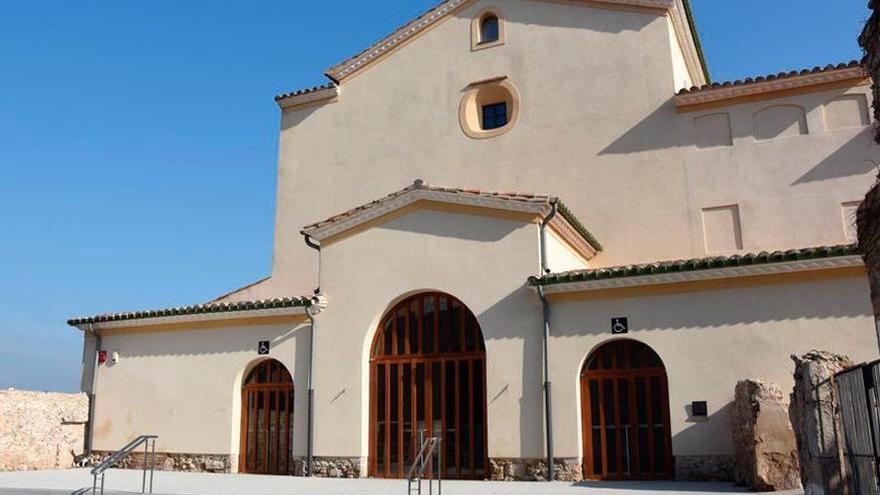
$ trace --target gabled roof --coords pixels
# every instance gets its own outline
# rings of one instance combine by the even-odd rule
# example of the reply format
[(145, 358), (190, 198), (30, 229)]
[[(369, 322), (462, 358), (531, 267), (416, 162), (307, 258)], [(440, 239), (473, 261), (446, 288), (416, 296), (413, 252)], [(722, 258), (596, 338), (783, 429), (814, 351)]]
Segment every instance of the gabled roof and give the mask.
[(793, 249), (784, 251), (752, 253), (741, 255), (721, 256), (665, 261), (554, 273), (539, 277), (530, 277), (528, 285), (541, 286), (556, 292), (603, 289), (683, 282), (708, 279), (758, 275), (863, 265), (856, 246), (851, 244)]
[[(276, 96), (276, 101), (283, 109), (301, 104), (300, 100), (313, 99), (308, 102), (335, 96), (339, 92), (336, 86), (415, 37), (475, 2), (477, 0), (444, 0), (417, 17), (401, 26), (385, 37), (353, 56), (330, 67), (324, 74), (334, 83)], [(599, 8), (605, 7), (628, 6), (653, 10), (662, 13), (670, 14), (679, 40), (683, 47), (692, 47), (691, 51), (684, 49), (690, 66), (699, 65), (700, 75), (708, 82), (710, 77), (698, 34), (689, 0), (581, 0), (586, 5)], [(687, 53), (695, 53), (696, 57), (688, 57)]]
[(547, 195), (530, 194), (521, 192), (506, 192), (432, 186), (419, 179), (412, 184), (402, 189), (377, 200), (361, 205), (303, 228), (303, 234), (321, 241), (335, 236), (365, 223), (384, 216), (418, 202), (431, 202), (523, 213), (546, 217), (556, 203), (559, 214), (548, 224), (567, 240), (577, 242), (589, 259), (602, 249), (601, 245), (565, 205), (555, 197)]
[(295, 313), (304, 312), (311, 299), (307, 297), (291, 297), (229, 303), (212, 303), (162, 309), (104, 314), (70, 319), (67, 324), (73, 326), (81, 326), (91, 324), (126, 322), (133, 320), (152, 320), (144, 323), (172, 323), (183, 317), (193, 315), (216, 315), (223, 318), (230, 317), (229, 313), (241, 313), (234, 316), (269, 316), (282, 313), (286, 314), (290, 313), (289, 309), (296, 308)]

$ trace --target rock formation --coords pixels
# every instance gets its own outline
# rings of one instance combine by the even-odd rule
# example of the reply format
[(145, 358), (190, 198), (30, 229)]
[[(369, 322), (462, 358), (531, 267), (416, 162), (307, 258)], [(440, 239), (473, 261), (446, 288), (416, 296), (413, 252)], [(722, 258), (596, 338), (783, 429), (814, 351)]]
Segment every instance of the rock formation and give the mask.
[(744, 380), (737, 383), (732, 414), (733, 435), (735, 447), (735, 480), (755, 491), (773, 491), (800, 488), (800, 475), (795, 436), (788, 414), (788, 400), (780, 389), (774, 384), (751, 380)]
[(833, 374), (853, 365), (848, 357), (822, 351), (813, 350), (802, 356), (791, 356), (795, 363), (794, 379), (795, 385), (791, 395), (790, 418), (795, 432), (801, 469), (801, 479), (806, 495), (819, 495), (845, 492), (845, 480), (840, 446), (839, 411), (832, 381)]

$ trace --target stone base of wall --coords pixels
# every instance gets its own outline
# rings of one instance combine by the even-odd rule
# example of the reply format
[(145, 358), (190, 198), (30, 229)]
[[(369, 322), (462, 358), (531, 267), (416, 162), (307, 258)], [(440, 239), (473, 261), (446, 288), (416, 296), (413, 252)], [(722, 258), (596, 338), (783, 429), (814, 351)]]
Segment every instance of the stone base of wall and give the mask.
[(675, 478), (679, 481), (734, 481), (735, 462), (733, 455), (720, 455), (718, 456), (675, 456)]
[[(313, 468), (315, 477), (335, 478), (357, 478), (361, 477), (362, 473), (366, 474), (366, 469), (361, 470), (367, 466), (367, 459), (359, 457), (331, 457), (317, 456), (313, 458)], [(298, 457), (294, 459), (294, 466), (295, 474), (299, 476), (306, 474), (306, 457)]]
[[(490, 479), (498, 481), (539, 481), (546, 480), (547, 474), (547, 463), (545, 458), (490, 458)], [(554, 478), (559, 481), (578, 481), (582, 479), (581, 459), (577, 458), (555, 458), (554, 463)]]
[[(164, 471), (202, 472), (221, 473), (230, 473), (232, 465), (231, 456), (218, 454), (162, 453), (156, 452), (154, 462), (154, 469)], [(135, 452), (120, 461), (115, 467), (125, 469), (142, 469), (144, 464), (144, 452)], [(113, 453), (104, 451), (95, 451), (80, 460), (79, 464), (86, 466), (94, 466)], [(148, 462), (151, 457), (147, 457)]]

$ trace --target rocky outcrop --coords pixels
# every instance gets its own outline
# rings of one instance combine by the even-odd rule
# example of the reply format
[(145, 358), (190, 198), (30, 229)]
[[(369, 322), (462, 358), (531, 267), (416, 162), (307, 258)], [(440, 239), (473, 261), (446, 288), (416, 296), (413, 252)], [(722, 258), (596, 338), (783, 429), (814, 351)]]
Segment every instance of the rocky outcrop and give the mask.
[(788, 410), (789, 400), (775, 384), (752, 380), (744, 380), (737, 383), (735, 390), (735, 397), (731, 417), (735, 450), (735, 480), (753, 490), (760, 491), (774, 491), (800, 488), (800, 474), (796, 440), (789, 416)]
[(790, 418), (795, 433), (801, 470), (801, 480), (806, 495), (820, 495), (828, 493), (843, 493), (845, 489), (845, 478), (842, 466), (842, 452), (840, 448), (839, 411), (836, 395), (832, 381), (834, 374), (853, 365), (848, 357), (822, 351), (813, 350), (802, 356), (791, 356), (795, 364), (794, 378), (795, 384), (791, 397)]
[(0, 390), (0, 471), (68, 468), (73, 466), (75, 458), (83, 453), (85, 428), (88, 415), (88, 400), (86, 394), (72, 394), (10, 390)]
[[(542, 481), (547, 479), (547, 463), (545, 458), (490, 458), (490, 479), (498, 481)], [(554, 458), (554, 479), (558, 481), (580, 481), (583, 477), (580, 458)]]

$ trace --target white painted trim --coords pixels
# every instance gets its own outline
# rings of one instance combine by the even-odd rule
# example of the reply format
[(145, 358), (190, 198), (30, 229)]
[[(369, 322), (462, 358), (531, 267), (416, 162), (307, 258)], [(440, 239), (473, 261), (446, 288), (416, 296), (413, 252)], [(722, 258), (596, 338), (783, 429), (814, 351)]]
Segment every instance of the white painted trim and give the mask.
[(864, 266), (861, 257), (857, 255), (846, 256), (753, 265), (689, 271), (672, 273), (623, 277), (588, 281), (568, 282), (544, 285), (544, 291), (549, 294), (591, 291), (596, 290), (682, 283), (688, 282), (725, 279), (764, 275), (802, 272), (838, 268)]
[[(283, 316), (306, 315), (306, 309), (303, 305), (279, 308), (267, 308), (251, 310), (243, 310), (201, 313), (154, 317), (143, 317), (113, 321), (92, 323), (94, 329), (98, 330), (123, 328), (152, 325), (162, 325), (178, 323), (188, 323), (262, 317)], [(75, 326), (84, 332), (89, 327), (89, 323), (81, 323)]]
[(550, 208), (549, 202), (540, 202), (520, 201), (464, 192), (454, 192), (438, 191), (427, 189), (413, 189), (393, 198), (379, 202), (340, 220), (334, 221), (322, 226), (307, 228), (301, 232), (320, 241), (333, 236), (390, 213), (419, 201), (431, 201), (441, 203), (485, 208), (515, 212), (541, 214), (548, 212)]

